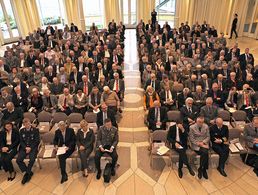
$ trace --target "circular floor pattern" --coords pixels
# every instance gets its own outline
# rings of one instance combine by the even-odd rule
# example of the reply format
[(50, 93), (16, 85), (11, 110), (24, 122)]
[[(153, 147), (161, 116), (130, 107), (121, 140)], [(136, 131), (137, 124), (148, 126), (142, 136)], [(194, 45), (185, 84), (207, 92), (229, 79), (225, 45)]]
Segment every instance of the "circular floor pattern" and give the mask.
[(134, 94), (130, 93), (132, 94), (126, 94), (124, 98), (124, 101), (128, 103), (136, 103), (140, 101), (141, 101), (141, 96), (138, 94), (132, 93)]

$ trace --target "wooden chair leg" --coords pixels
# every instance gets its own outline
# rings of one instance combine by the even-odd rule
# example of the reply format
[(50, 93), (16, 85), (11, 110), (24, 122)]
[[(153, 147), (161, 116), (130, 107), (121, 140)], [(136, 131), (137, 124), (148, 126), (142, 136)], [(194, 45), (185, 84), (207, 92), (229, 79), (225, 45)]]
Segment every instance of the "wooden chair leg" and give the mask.
[(37, 157), (37, 161), (38, 163), (39, 169), (42, 169), (41, 163), (39, 157)]

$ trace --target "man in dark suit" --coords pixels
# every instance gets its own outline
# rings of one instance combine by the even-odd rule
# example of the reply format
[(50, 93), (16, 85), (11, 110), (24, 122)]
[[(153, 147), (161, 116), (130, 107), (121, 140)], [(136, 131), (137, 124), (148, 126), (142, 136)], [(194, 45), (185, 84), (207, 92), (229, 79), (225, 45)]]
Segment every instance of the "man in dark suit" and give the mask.
[(102, 103), (100, 112), (97, 113), (97, 124), (98, 128), (99, 128), (104, 125), (104, 123), (105, 119), (109, 118), (111, 120), (112, 124), (112, 126), (116, 127), (117, 129), (118, 127), (118, 126), (116, 122), (115, 113), (112, 109), (108, 109), (108, 106), (104, 103)]
[(157, 92), (161, 91), (160, 90), (160, 81), (156, 79), (156, 77), (154, 73), (152, 73), (151, 76), (151, 78), (147, 80), (144, 88), (146, 90), (149, 85), (151, 85), (153, 89)]
[(198, 107), (199, 111), (200, 109), (205, 103), (206, 98), (206, 94), (207, 93), (203, 92), (202, 87), (201, 85), (197, 85), (196, 88), (196, 92), (193, 92), (192, 95), (194, 100), (194, 104)]
[(55, 77), (53, 78), (53, 82), (50, 86), (50, 89), (51, 93), (55, 95), (59, 95), (63, 92), (64, 84), (59, 82), (59, 81), (57, 77)]
[(78, 32), (78, 27), (75, 25), (73, 24), (75, 23), (71, 23), (70, 31), (73, 32)]
[(188, 88), (192, 91), (190, 92), (194, 92), (196, 89), (197, 83), (198, 85), (197, 76), (193, 74), (192, 73), (191, 78), (187, 79), (184, 83), (184, 87), (187, 88)]
[(25, 98), (28, 98), (29, 94), (28, 88), (27, 88), (25, 83), (20, 80), (22, 79), (15, 77), (14, 82), (12, 85), (13, 85), (13, 93), (16, 86), (17, 88), (17, 86), (20, 87), (21, 92), (21, 96)]
[(233, 18), (231, 29), (230, 38), (228, 39), (232, 39), (233, 31), (235, 34), (237, 39), (238, 37), (238, 35), (236, 31), (238, 19), (238, 14), (235, 13), (234, 16), (234, 20)]
[(149, 127), (148, 128), (153, 131), (158, 130), (164, 130), (166, 129), (167, 115), (167, 109), (165, 107), (161, 107), (161, 105), (159, 101), (157, 100), (153, 102), (153, 107), (149, 109), (149, 112), (147, 118), (149, 125)]
[(125, 88), (124, 81), (125, 80), (119, 79), (119, 75), (118, 73), (114, 73), (114, 79), (111, 80), (109, 86), (110, 89), (116, 92), (118, 97), (119, 97), (120, 101), (123, 101)]
[(103, 154), (105, 153), (111, 156), (112, 160), (111, 175), (114, 176), (115, 174), (115, 167), (117, 162), (118, 156), (116, 150), (117, 145), (119, 140), (118, 133), (118, 131), (116, 127), (112, 126), (111, 120), (107, 118), (104, 122), (105, 123), (98, 131), (96, 147), (95, 162), (95, 164), (97, 171), (96, 179), (100, 179), (101, 175), (100, 162), (100, 160)]
[(58, 103), (58, 100), (56, 96), (51, 94), (50, 95), (50, 90), (48, 89), (44, 89), (43, 92), (42, 101), (43, 99), (43, 110), (47, 112), (53, 113), (56, 112)]
[(201, 108), (200, 112), (200, 116), (203, 116), (205, 120), (205, 123), (209, 125), (213, 125), (215, 124), (215, 120), (218, 116), (218, 107), (214, 105), (213, 106), (213, 101), (211, 97), (208, 97), (206, 100), (206, 105), (202, 107)]
[[(32, 168), (37, 157), (38, 152), (38, 148), (40, 141), (40, 139), (39, 130), (35, 128), (31, 125), (30, 119), (24, 117), (23, 122), (24, 127), (20, 130), (20, 145), (18, 155), (16, 161), (22, 173), (26, 172), (25, 173), (21, 182), (23, 184), (24, 184), (30, 181), (30, 180), (33, 175)], [(29, 156), (29, 162), (27, 167), (23, 160), (27, 157), (25, 156)]]
[(35, 60), (37, 60), (36, 56), (34, 54), (34, 50), (30, 50), (28, 55), (26, 59), (26, 63), (28, 67), (33, 67), (35, 63)]
[(188, 161), (188, 158), (186, 153), (187, 147), (188, 149), (187, 140), (188, 134), (183, 125), (182, 121), (178, 120), (177, 122), (176, 120), (176, 125), (170, 126), (167, 137), (167, 139), (171, 145), (172, 149), (174, 149), (179, 155), (179, 163), (178, 174), (179, 178), (182, 178), (183, 174), (182, 169), (184, 164), (186, 165), (191, 175), (194, 176), (195, 174), (190, 165)]
[(212, 144), (212, 148), (219, 156), (219, 165), (217, 169), (220, 173), (222, 175), (225, 177), (227, 177), (227, 175), (224, 170), (225, 164), (228, 158), (229, 154), (229, 145), (228, 140), (229, 136), (228, 127), (225, 125), (223, 125), (223, 119), (221, 118), (217, 118), (216, 120), (216, 124), (210, 127), (210, 137)]
[(71, 74), (70, 72), (70, 76), (69, 80), (74, 80), (76, 84), (77, 85), (82, 82), (82, 76), (83, 76), (82, 72), (78, 72), (77, 68), (75, 67), (73, 67), (72, 70)]
[(193, 105), (194, 100), (190, 97), (185, 100), (185, 105), (180, 109), (181, 117), (183, 121), (184, 128), (188, 131), (189, 131), (190, 124), (191, 125), (195, 124), (195, 121), (198, 115), (198, 109), (197, 107)]
[(8, 121), (12, 123), (14, 125), (18, 127), (22, 126), (21, 125), (21, 124), (23, 117), (23, 113), (21, 109), (19, 108), (15, 108), (13, 102), (8, 102), (6, 105), (6, 109), (2, 111), (3, 115), (2, 113), (1, 123), (4, 124)]
[(54, 72), (54, 70), (53, 66), (48, 66), (47, 68), (47, 72), (45, 74), (46, 79), (47, 78), (50, 83), (52, 83), (53, 82), (53, 78), (56, 77), (56, 72)]
[(123, 75), (121, 70), (119, 69), (118, 68), (117, 64), (113, 63), (112, 66), (112, 68), (109, 72), (109, 78), (110, 80), (114, 79), (114, 75), (113, 77), (114, 73), (118, 72), (117, 73), (119, 74), (119, 78), (122, 79), (123, 79), (124, 76)]
[(223, 95), (221, 89), (220, 91), (217, 83), (213, 83), (212, 85), (212, 89), (208, 91), (207, 96), (208, 97), (212, 97), (214, 104), (218, 106), (219, 107), (223, 108), (224, 106), (224, 100)]
[(70, 157), (74, 151), (75, 150), (76, 142), (76, 137), (73, 129), (67, 127), (64, 121), (60, 121), (58, 124), (58, 128), (59, 127), (55, 132), (53, 143), (57, 150), (58, 150), (58, 147), (66, 147), (66, 152), (63, 154), (58, 155), (61, 173), (62, 177), (61, 180), (61, 184), (67, 181), (68, 179), (68, 177), (66, 171), (66, 159)]
[[(248, 124), (244, 127), (244, 137), (246, 141), (248, 147), (254, 149), (258, 151), (258, 118), (257, 116), (253, 118), (252, 123)], [(257, 171), (256, 175), (258, 173)]]
[(83, 93), (87, 96), (91, 93), (93, 86), (93, 85), (89, 80), (87, 75), (83, 75), (82, 77), (82, 81), (83, 82), (79, 83), (78, 88), (83, 89)]
[(169, 85), (165, 85), (163, 90), (160, 93), (160, 97), (161, 105), (167, 108), (167, 110), (172, 110), (176, 109), (176, 104), (177, 96), (175, 91), (170, 90), (170, 86)]
[(185, 100), (189, 97), (193, 97), (191, 92), (189, 88), (184, 88), (182, 92), (180, 94), (179, 93), (177, 97), (178, 103), (178, 108), (180, 109), (184, 106), (185, 102)]
[(240, 62), (240, 66), (242, 71), (245, 71), (248, 64), (252, 64), (250, 65), (254, 66), (254, 58), (252, 54), (250, 53), (249, 52), (249, 48), (246, 48), (245, 51), (245, 53), (241, 54), (239, 58)]

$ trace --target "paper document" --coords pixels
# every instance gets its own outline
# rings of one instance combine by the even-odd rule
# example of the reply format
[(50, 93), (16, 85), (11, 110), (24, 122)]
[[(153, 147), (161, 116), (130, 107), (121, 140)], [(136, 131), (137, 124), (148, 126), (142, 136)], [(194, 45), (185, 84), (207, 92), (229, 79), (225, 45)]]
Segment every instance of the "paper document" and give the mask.
[(58, 147), (57, 154), (55, 155), (61, 155), (66, 153), (66, 147)]
[(48, 158), (52, 157), (52, 154), (54, 149), (54, 145), (45, 145), (45, 149), (44, 153), (43, 158)]
[(157, 154), (162, 155), (166, 154), (169, 150), (169, 148), (165, 146), (161, 146), (157, 151)]
[(231, 143), (229, 146), (229, 148), (232, 153), (236, 153), (239, 152), (238, 148), (235, 146), (236, 145)]
[(244, 149), (240, 143), (235, 143), (236, 147), (241, 151), (245, 150)]

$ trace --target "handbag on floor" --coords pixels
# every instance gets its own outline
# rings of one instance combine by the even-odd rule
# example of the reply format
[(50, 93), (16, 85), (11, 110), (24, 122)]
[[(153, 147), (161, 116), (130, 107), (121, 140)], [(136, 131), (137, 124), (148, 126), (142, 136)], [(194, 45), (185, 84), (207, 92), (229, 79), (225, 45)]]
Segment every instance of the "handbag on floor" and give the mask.
[(111, 178), (111, 172), (112, 164), (111, 163), (107, 163), (104, 170), (103, 174), (104, 180), (105, 183), (109, 183)]

